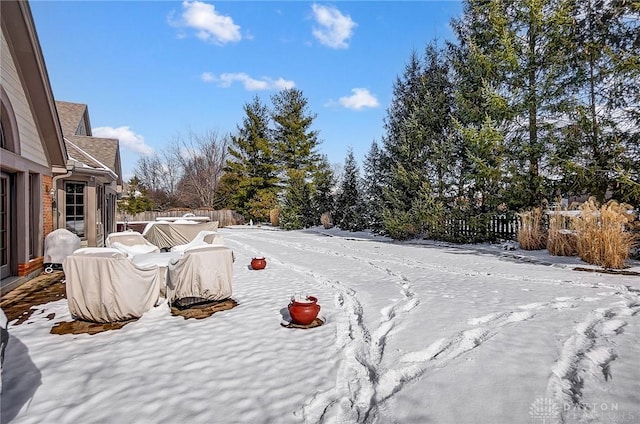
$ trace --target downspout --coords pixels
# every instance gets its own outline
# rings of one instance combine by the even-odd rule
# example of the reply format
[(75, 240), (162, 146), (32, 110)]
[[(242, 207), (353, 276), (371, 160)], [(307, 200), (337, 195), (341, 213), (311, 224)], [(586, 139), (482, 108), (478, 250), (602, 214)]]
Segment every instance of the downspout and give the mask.
[(58, 210), (57, 193), (58, 195), (57, 181), (60, 179), (70, 177), (75, 167), (73, 164), (72, 167), (67, 169), (67, 173), (54, 176), (52, 180), (52, 192), (50, 193), (53, 202), (52, 209), (54, 229), (58, 229)]

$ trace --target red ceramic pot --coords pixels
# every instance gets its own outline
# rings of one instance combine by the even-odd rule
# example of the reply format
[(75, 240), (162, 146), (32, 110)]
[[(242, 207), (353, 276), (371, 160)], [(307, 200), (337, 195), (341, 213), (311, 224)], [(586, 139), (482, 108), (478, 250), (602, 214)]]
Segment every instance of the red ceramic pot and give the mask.
[(265, 268), (266, 266), (266, 261), (264, 257), (257, 257), (252, 259), (251, 264), (252, 269), (256, 270), (260, 270)]
[(300, 325), (309, 325), (315, 320), (320, 310), (320, 305), (317, 304), (317, 298), (312, 296), (308, 296), (306, 301), (296, 301), (293, 298), (288, 306), (289, 313), (293, 323)]

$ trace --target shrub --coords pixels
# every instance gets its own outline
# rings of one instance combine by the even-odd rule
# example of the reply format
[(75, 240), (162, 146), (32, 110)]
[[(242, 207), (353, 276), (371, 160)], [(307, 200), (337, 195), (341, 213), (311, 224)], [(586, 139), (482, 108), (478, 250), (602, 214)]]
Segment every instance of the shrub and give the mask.
[(329, 212), (325, 212), (321, 214), (320, 220), (324, 228), (327, 229), (332, 228), (333, 226), (331, 215)]
[(518, 240), (520, 247), (525, 250), (537, 250), (544, 249), (547, 244), (547, 233), (544, 228), (543, 210), (540, 206), (529, 211), (523, 212), (519, 214), (521, 219), (518, 234)]
[(627, 230), (633, 226), (636, 216), (631, 213), (631, 206), (613, 200), (600, 207), (593, 197), (591, 198), (580, 207), (580, 216), (574, 220), (573, 225), (577, 233), (577, 252), (581, 259), (588, 263), (597, 265), (604, 268), (623, 269), (631, 251), (636, 244), (639, 236)]
[(272, 226), (279, 226), (280, 208), (274, 208), (270, 210), (269, 214), (270, 222)]
[(577, 237), (575, 231), (571, 229), (571, 224), (572, 218), (566, 211), (559, 207), (558, 206), (555, 211), (549, 215), (549, 225), (547, 243), (546, 245), (547, 249), (551, 255), (560, 256), (573, 256), (577, 254)]

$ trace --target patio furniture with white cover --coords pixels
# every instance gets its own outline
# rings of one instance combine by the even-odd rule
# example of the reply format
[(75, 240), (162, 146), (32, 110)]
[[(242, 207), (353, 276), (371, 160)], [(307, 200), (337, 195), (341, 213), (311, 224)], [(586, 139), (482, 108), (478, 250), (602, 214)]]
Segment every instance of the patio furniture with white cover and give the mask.
[(216, 231), (218, 228), (218, 221), (198, 223), (193, 222), (188, 224), (184, 223), (163, 222), (159, 221), (150, 223), (145, 228), (142, 235), (152, 244), (162, 249), (169, 249), (175, 246), (189, 243), (202, 231)]
[(139, 317), (154, 306), (159, 300), (161, 285), (161, 276), (157, 266), (140, 267), (134, 264), (123, 251), (111, 248), (80, 248), (64, 259), (63, 268), (66, 280), (66, 293), (69, 309), (72, 315), (83, 320), (97, 322), (108, 322), (123, 321)]
[(108, 235), (106, 241), (106, 246), (110, 248), (115, 248), (125, 253), (130, 258), (136, 255), (160, 252), (160, 248), (149, 242), (141, 233), (133, 231), (125, 231), (123, 232), (115, 232)]
[(172, 260), (168, 265), (167, 286), (167, 297), (170, 304), (182, 299), (191, 299), (193, 303), (228, 299), (232, 296), (233, 252), (229, 247), (205, 245), (187, 249), (179, 259)]
[(172, 252), (183, 252), (188, 249), (193, 247), (200, 246), (206, 246), (211, 245), (224, 246), (224, 239), (223, 235), (215, 231), (204, 230), (200, 231), (192, 241), (186, 244), (174, 246), (169, 250)]

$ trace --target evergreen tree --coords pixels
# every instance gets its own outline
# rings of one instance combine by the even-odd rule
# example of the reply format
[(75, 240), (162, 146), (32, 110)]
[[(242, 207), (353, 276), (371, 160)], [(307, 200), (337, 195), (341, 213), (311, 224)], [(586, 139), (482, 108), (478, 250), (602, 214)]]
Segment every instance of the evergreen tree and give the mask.
[(450, 117), (453, 100), (444, 57), (433, 42), (427, 47), (424, 65), (415, 52), (411, 56), (402, 76), (394, 83), (394, 96), (385, 121), (386, 134), (383, 140), (385, 155), (381, 162), (386, 186), (383, 192), (382, 222), (386, 233), (409, 237), (423, 233), (439, 213), (452, 178), (455, 148), (452, 144), (452, 124)]
[(320, 158), (317, 152), (318, 143), (318, 131), (310, 129), (316, 116), (307, 111), (308, 100), (304, 96), (301, 90), (294, 88), (282, 90), (272, 97), (273, 109), (271, 116), (275, 125), (273, 133), (275, 148), (275, 154), (281, 170), (298, 169), (305, 171), (307, 177), (315, 168)]
[(366, 217), (367, 227), (373, 231), (379, 233), (383, 232), (383, 226), (382, 213), (384, 206), (383, 188), (385, 184), (386, 179), (384, 174), (385, 168), (383, 164), (384, 156), (383, 152), (379, 147), (376, 141), (374, 140), (365, 158), (363, 167), (364, 171), (363, 178), (363, 198), (366, 209)]
[(278, 168), (274, 154), (269, 124), (270, 112), (256, 95), (252, 102), (244, 105), (245, 116), (241, 126), (238, 126), (236, 135), (231, 137), (231, 144), (228, 149), (230, 157), (226, 164), (227, 175), (224, 181), (233, 184), (228, 205), (247, 217), (258, 220), (268, 220), (270, 210), (277, 204), (276, 197), (278, 189)]
[(118, 202), (118, 209), (124, 213), (135, 214), (142, 212), (153, 210), (153, 203), (148, 194), (148, 190), (142, 183), (138, 177), (134, 176), (129, 181), (127, 195), (123, 199)]
[(354, 157), (353, 150), (349, 148), (345, 162), (344, 172), (337, 197), (336, 204), (335, 222), (342, 230), (356, 231), (360, 231), (366, 228), (366, 216), (365, 205), (361, 193), (359, 169)]
[(594, 0), (572, 1), (571, 16), (573, 24), (564, 33), (567, 68), (563, 85), (562, 99), (572, 106), (567, 115), (570, 124), (562, 126), (556, 140), (553, 159), (554, 171), (560, 176), (559, 187), (566, 195), (593, 195), (602, 203), (608, 194), (619, 200), (640, 204), (640, 155), (638, 149), (638, 127), (640, 120), (640, 58), (638, 47), (640, 43), (640, 30), (639, 26), (640, 8), (631, 6), (633, 2)]
[(434, 41), (426, 47), (424, 70), (422, 75), (423, 93), (420, 100), (420, 106), (418, 110), (419, 123), (423, 129), (424, 147), (423, 155), (426, 159), (426, 175), (429, 179), (434, 189), (434, 193), (441, 202), (452, 195), (450, 188), (453, 182), (455, 155), (455, 145), (453, 141), (453, 124), (451, 119), (453, 104), (453, 88), (449, 77), (448, 64), (443, 50), (439, 49)]
[(563, 88), (559, 83), (565, 64), (561, 46), (562, 30), (569, 22), (566, 0), (542, 0), (519, 2), (504, 0), (470, 0), (465, 3), (464, 17), (454, 25), (459, 38), (464, 40), (456, 58), (459, 64), (456, 68), (465, 83), (458, 91), (469, 86), (468, 82), (481, 79), (481, 90), (466, 94), (458, 95), (458, 117), (465, 127), (472, 126), (479, 130), (487, 121), (478, 114), (483, 109), (497, 130), (505, 134), (507, 160), (505, 164), (506, 181), (510, 186), (510, 203), (514, 208), (539, 204), (545, 196), (544, 165), (549, 161), (545, 155), (553, 136), (553, 122), (560, 118), (562, 105), (558, 101), (558, 92)]
[(295, 169), (289, 169), (287, 173), (287, 179), (288, 183), (285, 189), (283, 199), (281, 203), (280, 223), (280, 227), (286, 230), (290, 230), (306, 228), (314, 225), (314, 210), (311, 199), (311, 184), (306, 180), (304, 171)]
[(418, 197), (418, 192), (425, 178), (427, 167), (425, 153), (425, 140), (423, 136), (425, 131), (420, 122), (420, 108), (425, 88), (421, 61), (416, 52), (412, 52), (409, 60), (405, 67), (402, 77), (398, 77), (394, 85), (392, 101), (385, 119), (385, 127), (386, 133), (383, 139), (385, 158), (382, 162), (385, 168), (383, 173), (388, 176), (386, 183), (388, 188), (384, 192), (384, 208), (404, 212), (410, 210), (413, 200)]
[(273, 109), (271, 114), (275, 127), (273, 131), (275, 157), (279, 166), (284, 194), (282, 204), (282, 210), (280, 220), (282, 228), (289, 229), (309, 227), (316, 224), (319, 220), (311, 197), (317, 193), (312, 174), (317, 171), (322, 159), (316, 150), (319, 144), (317, 131), (311, 129), (315, 116), (307, 111), (307, 100), (300, 89), (293, 88), (283, 90), (272, 97)]
[(328, 213), (333, 214), (334, 208), (334, 200), (333, 191), (335, 187), (335, 177), (333, 172), (331, 169), (327, 156), (323, 154), (315, 170), (312, 175), (313, 187), (312, 194), (313, 206), (315, 211), (316, 225), (323, 213)]

